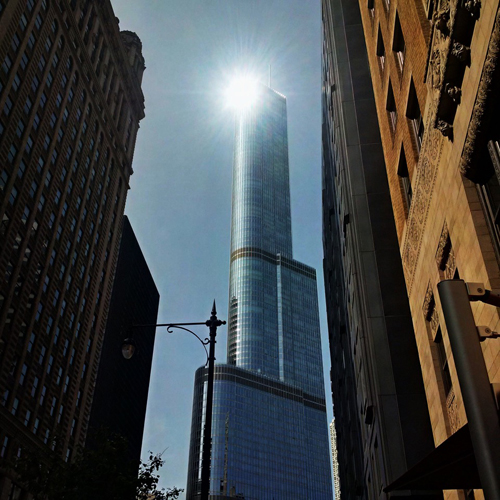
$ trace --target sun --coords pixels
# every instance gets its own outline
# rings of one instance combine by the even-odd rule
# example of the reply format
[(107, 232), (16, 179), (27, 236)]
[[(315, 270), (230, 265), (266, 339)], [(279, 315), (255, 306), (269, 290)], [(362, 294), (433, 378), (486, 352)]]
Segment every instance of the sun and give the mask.
[(239, 111), (245, 111), (250, 109), (256, 102), (258, 94), (258, 80), (250, 76), (238, 76), (231, 81), (226, 91), (226, 98), (228, 106)]

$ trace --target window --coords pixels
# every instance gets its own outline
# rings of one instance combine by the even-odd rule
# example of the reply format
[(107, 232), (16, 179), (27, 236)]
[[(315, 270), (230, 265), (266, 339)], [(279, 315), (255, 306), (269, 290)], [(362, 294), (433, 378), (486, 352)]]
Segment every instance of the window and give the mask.
[(386, 108), (388, 112), (391, 129), (394, 133), (395, 132), (397, 121), (397, 114), (395, 101), (391, 82), (389, 82), (388, 95), (387, 97)]
[(16, 76), (15, 74), (12, 84), (12, 88), (15, 90), (13, 91), (17, 91), (21, 83), (21, 80), (17, 73), (16, 72)]
[(50, 416), (52, 416), (54, 415), (57, 404), (57, 398), (55, 397), (53, 397), (52, 400), (50, 412)]
[(28, 206), (25, 206), (24, 212), (23, 213), (21, 217), (21, 221), (25, 224), (27, 224), (30, 215), (30, 211)]
[(17, 149), (14, 144), (11, 144), (8, 155), (8, 159), (10, 163), (14, 163), (15, 159), (17, 155)]
[[(4, 438), (0, 452), (0, 457), (3, 458), (5, 457), (7, 452), (9, 440), (9, 436), (8, 438), (7, 434)], [(74, 426), (73, 424), (71, 434), (73, 434), (73, 430)]]
[(500, 167), (500, 146), (499, 141), (488, 141), (487, 153), (486, 151), (482, 160), (485, 164), (489, 164), (492, 174), (488, 180), (482, 184), (477, 186), (491, 237), (497, 254), (497, 258), (500, 257), (500, 180), (495, 170)]
[(30, 338), (27, 349), (27, 352), (32, 352), (33, 346), (35, 342), (36, 338), (35, 332), (34, 334), (32, 331)]
[(47, 387), (44, 385), (41, 390), (39, 402), (40, 406), (43, 405), (44, 401), (47, 391)]
[(25, 125), (22, 119), (20, 119), (16, 130), (16, 135), (20, 138), (21, 138), (25, 128)]
[(34, 144), (34, 142), (31, 136), (32, 135), (28, 136), (25, 148), (25, 150), (28, 155), (30, 154)]
[(47, 374), (51, 374), (50, 373), (53, 365), (54, 357), (51, 355), (50, 355), (46, 370)]
[(8, 73), (10, 70), (12, 66), (12, 61), (8, 54), (7, 54), (2, 65), (2, 68), (5, 73)]
[(32, 102), (30, 98), (28, 97), (27, 97), (24, 108), (24, 112), (27, 114), (29, 114), (31, 110), (32, 106)]
[(400, 70), (402, 71), (404, 66), (405, 52), (405, 43), (401, 26), (398, 15), (396, 12), (394, 32), (393, 47)]
[(32, 50), (33, 50), (36, 40), (34, 33), (31, 33), (28, 39), (28, 47)]
[(439, 359), (438, 360), (441, 373), (442, 379), (445, 395), (447, 397), (452, 387), (452, 385), (448, 362), (443, 342), (442, 332), (440, 327), (439, 327), (436, 335), (434, 341), (437, 346)]
[(36, 93), (39, 87), (40, 82), (39, 81), (38, 77), (35, 75), (33, 78), (31, 87), (33, 92)]
[(24, 363), (19, 377), (19, 384), (22, 385), (23, 385), (28, 369), (27, 365), (25, 364)]
[(26, 170), (26, 165), (24, 161), (24, 160), (21, 159), (19, 166), (18, 173), (18, 177), (21, 178), (22, 178)]
[(379, 26), (378, 34), (376, 52), (380, 66), (381, 70), (383, 70), (385, 65), (385, 49), (384, 45), (381, 31)]
[(13, 402), (12, 409), (11, 411), (12, 415), (16, 415), (19, 405), (19, 399), (17, 398), (15, 398)]
[(419, 153), (422, 145), (424, 132), (424, 126), (414, 83), (412, 78), (410, 85), (410, 89), (409, 94), (407, 111), (406, 115), (410, 122), (410, 127), (413, 133), (418, 153)]
[(32, 198), (34, 198), (38, 189), (38, 185), (36, 181), (33, 181), (31, 187), (31, 188), (29, 193)]
[(26, 53), (24, 53), (20, 61), (20, 65), (23, 70), (26, 70), (27, 64), (28, 66), (29, 59)]
[(3, 191), (5, 187), (8, 182), (9, 177), (5, 170), (1, 172), (0, 177), (0, 190)]
[(12, 50), (16, 53), (20, 45), (20, 40), (17, 34), (18, 33), (15, 33), (12, 40), (11, 44)]
[(35, 26), (39, 31), (42, 25), (42, 21), (43, 23), (40, 13), (39, 13), (36, 18), (35, 21)]
[(11, 100), (9, 96), (7, 96), (4, 106), (4, 111), (5, 115), (9, 115), (13, 106), (12, 100)]
[(9, 204), (14, 205), (15, 202), (17, 198), (18, 192), (15, 186), (13, 186), (11, 192), (9, 196)]

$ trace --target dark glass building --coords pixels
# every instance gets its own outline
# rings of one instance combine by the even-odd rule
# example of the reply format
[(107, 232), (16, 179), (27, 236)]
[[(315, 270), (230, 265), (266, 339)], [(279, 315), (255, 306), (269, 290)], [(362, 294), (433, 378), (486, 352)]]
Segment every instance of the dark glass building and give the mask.
[[(0, 459), (8, 459), (32, 449), (53, 450), (66, 460), (73, 460), (78, 448), (85, 443), (118, 254), (122, 218), (131, 174), (135, 142), (140, 120), (144, 117), (144, 97), (140, 88), (144, 66), (140, 39), (134, 33), (121, 31), (110, 1), (0, 0), (0, 276)], [(0, 473), (0, 499), (17, 498), (20, 493), (17, 485)]]
[[(129, 458), (139, 463), (140, 457), (155, 336), (155, 327), (143, 327), (130, 330), (126, 328), (132, 325), (156, 325), (159, 302), (159, 294), (132, 228), (126, 215), (123, 219), (123, 228), (117, 265), (106, 328), (89, 425), (92, 430), (98, 430), (102, 427), (127, 438), (129, 449)], [(125, 337), (132, 336), (137, 349), (133, 357), (127, 360), (122, 357), (120, 346)]]
[[(215, 375), (212, 438), (211, 498), (280, 499), (332, 499), (332, 493), (315, 270), (293, 259), (292, 250), (286, 107), (286, 98), (268, 87), (260, 86), (256, 103), (249, 110), (237, 114), (233, 178), (229, 307), (228, 364), (216, 366)], [(188, 500), (199, 498), (201, 486), (201, 447), (204, 418), (203, 410), (206, 370), (201, 367), (196, 373), (187, 496)]]

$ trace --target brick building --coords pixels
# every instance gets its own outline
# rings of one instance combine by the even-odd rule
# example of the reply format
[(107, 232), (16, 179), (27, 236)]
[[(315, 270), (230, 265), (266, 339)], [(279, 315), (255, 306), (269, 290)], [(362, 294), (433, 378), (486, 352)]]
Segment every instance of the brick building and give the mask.
[[(358, 4), (349, 0), (323, 0), (323, 218), (324, 272), (331, 361), (331, 377), (335, 419), (341, 496), (345, 498), (375, 499), (384, 497), (383, 489), (424, 458), (434, 449), (422, 375), (406, 290), (384, 161), (383, 148)], [(405, 491), (405, 495), (415, 498), (424, 498), (418, 491)], [(443, 498), (439, 492), (430, 492), (425, 498)]]
[[(144, 68), (140, 39), (132, 32), (121, 31), (109, 1), (71, 0), (1, 0), (0, 5), (0, 163), (0, 372), (0, 456), (5, 460), (32, 446), (52, 448), (69, 461), (78, 445), (84, 445), (117, 258), (121, 227), (139, 121), (144, 117), (144, 100), (140, 85)], [(0, 498), (15, 498), (16, 486), (4, 477), (0, 485)]]
[[(402, 262), (404, 277), (425, 391), (426, 404), (435, 446), (444, 445), (466, 427), (467, 419), (437, 288), (438, 282), (444, 279), (461, 278), (468, 282), (480, 282), (490, 289), (499, 288), (500, 239), (499, 224), (500, 128), (496, 117), (500, 110), (496, 89), (500, 88), (498, 61), (500, 50), (500, 13), (498, 0), (360, 0), (354, 19), (361, 19), (383, 155), (399, 249), (398, 261)], [(485, 363), (491, 382), (500, 382), (500, 342), (488, 339), (481, 344)], [(471, 303), (476, 323), (496, 331), (500, 328), (498, 309), (481, 303)], [(483, 492), (475, 486), (471, 488), (445, 489), (444, 498), (483, 498)]]

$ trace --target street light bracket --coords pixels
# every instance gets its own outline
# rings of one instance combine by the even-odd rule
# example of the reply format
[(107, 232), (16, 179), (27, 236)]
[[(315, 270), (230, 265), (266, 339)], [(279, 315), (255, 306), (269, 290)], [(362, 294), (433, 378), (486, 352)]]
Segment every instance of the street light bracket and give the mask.
[(184, 327), (177, 324), (168, 324), (170, 325), (166, 325), (168, 334), (169, 333), (173, 333), (172, 328), (177, 328), (186, 331), (190, 333), (198, 339), (202, 345), (205, 351), (207, 358), (207, 360), (205, 364), (205, 368), (208, 364), (209, 360), (209, 354), (206, 347), (209, 343), (211, 341), (207, 338), (204, 339), (206, 340), (202, 340), (197, 334), (190, 330)]

